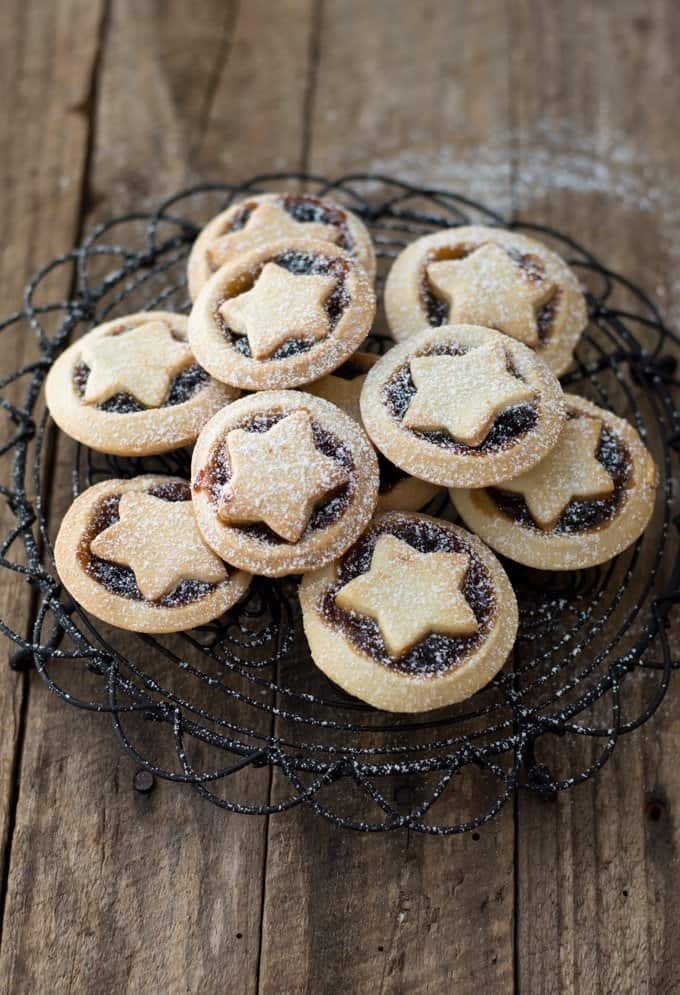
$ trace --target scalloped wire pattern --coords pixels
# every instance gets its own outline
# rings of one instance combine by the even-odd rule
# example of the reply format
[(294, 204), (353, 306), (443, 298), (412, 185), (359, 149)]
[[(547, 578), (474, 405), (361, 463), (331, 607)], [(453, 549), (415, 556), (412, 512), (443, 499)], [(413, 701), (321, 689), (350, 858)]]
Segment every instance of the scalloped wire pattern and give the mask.
[[(190, 784), (199, 795), (232, 812), (268, 814), (302, 804), (338, 825), (370, 832), (404, 828), (441, 836), (471, 830), (492, 818), (519, 787), (549, 796), (588, 779), (608, 761), (620, 735), (636, 729), (652, 715), (665, 695), (674, 667), (667, 633), (672, 606), (680, 600), (678, 449), (680, 445), (680, 416), (674, 401), (674, 363), (663, 347), (677, 340), (644, 292), (602, 265), (576, 241), (543, 226), (506, 222), (491, 210), (451, 192), (422, 189), (381, 176), (356, 175), (334, 181), (300, 174), (275, 174), (237, 186), (205, 185), (176, 194), (153, 212), (131, 214), (99, 225), (81, 246), (43, 266), (26, 287), (23, 308), (0, 323), (4, 341), (21, 331), (36, 337), (37, 359), (0, 379), (0, 406), (6, 415), (0, 451), (10, 481), (0, 491), (15, 520), (0, 547), (0, 565), (23, 576), (35, 593), (34, 626), (28, 639), (0, 620), (0, 629), (19, 645), (10, 663), (17, 668), (34, 665), (50, 689), (69, 704), (109, 715), (124, 750), (157, 777)], [(189, 248), (202, 224), (240, 195), (276, 188), (301, 189), (331, 195), (359, 214), (370, 227), (376, 246), (379, 288), (392, 259), (414, 238), (440, 228), (471, 223), (506, 226), (543, 239), (568, 259), (587, 287), (590, 322), (565, 385), (633, 422), (652, 450), (661, 471), (660, 497), (648, 531), (630, 550), (600, 568), (563, 575), (541, 574), (507, 563), (520, 605), (520, 629), (514, 658), (486, 689), (460, 705), (423, 717), (387, 716), (347, 696), (315, 669), (302, 648), (295, 582), (256, 580), (246, 600), (223, 619), (201, 629), (171, 637), (122, 634), (86, 615), (62, 590), (54, 568), (48, 510), (57, 450), (74, 454), (71, 476), (73, 496), (97, 480), (146, 472), (189, 473), (186, 451), (145, 460), (104, 457), (59, 437), (42, 406), (41, 387), (51, 363), (68, 342), (107, 318), (144, 308), (190, 309), (184, 269)], [(42, 302), (52, 274), (65, 270), (74, 289), (69, 300)], [(557, 735), (556, 765), (571, 764), (569, 774), (555, 774), (536, 754)], [(370, 346), (378, 352), (390, 345), (379, 324)], [(471, 788), (476, 778), (484, 780), (484, 791)], [(277, 772), (270, 784), (266, 768)]]

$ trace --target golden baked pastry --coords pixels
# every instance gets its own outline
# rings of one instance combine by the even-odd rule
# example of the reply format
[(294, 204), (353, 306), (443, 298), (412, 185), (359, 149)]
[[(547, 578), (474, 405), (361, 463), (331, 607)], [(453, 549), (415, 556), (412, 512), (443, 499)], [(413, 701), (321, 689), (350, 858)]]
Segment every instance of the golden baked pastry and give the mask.
[(223, 563), (205, 543), (196, 525), (189, 482), (179, 478), (149, 474), (126, 480), (111, 479), (94, 485), (77, 497), (64, 517), (55, 544), (55, 562), (60, 579), (73, 598), (95, 616), (118, 627), (140, 632), (160, 633), (184, 630), (205, 624), (227, 611), (247, 590), (251, 577)]
[(575, 274), (559, 256), (537, 240), (506, 229), (480, 226), (465, 226), (445, 230), (416, 239), (398, 256), (389, 273), (385, 289), (385, 305), (389, 325), (395, 340), (400, 341), (426, 327), (457, 323), (472, 324), (493, 328), (513, 337), (534, 350), (559, 377), (569, 367), (575, 347), (588, 319), (586, 303)]
[(528, 347), (496, 331), (469, 325), (451, 325), (422, 332), (391, 349), (368, 373), (361, 396), (362, 420), (371, 440), (386, 457), (411, 475), (433, 483), (454, 486), (483, 486), (519, 475), (544, 458), (557, 442), (565, 413), (560, 384), (547, 367)]
[(188, 343), (186, 316), (157, 311), (133, 314), (99, 325), (68, 348), (57, 358), (48, 375), (46, 383), (46, 399), (52, 417), (64, 432), (93, 449), (119, 456), (145, 456), (169, 451), (192, 443), (203, 425), (215, 412), (238, 396), (238, 391), (214, 380), (198, 365)]
[(372, 282), (375, 274), (375, 256), (369, 232), (358, 216), (329, 198), (320, 198), (307, 193), (268, 193), (253, 195), (232, 205), (212, 219), (201, 231), (194, 244), (188, 260), (188, 284), (191, 297), (195, 299), (207, 281), (221, 266), (248, 252), (266, 247), (276, 241), (292, 239), (311, 239), (334, 244), (358, 260)]
[(386, 512), (378, 514), (358, 541), (338, 560), (304, 577), (300, 589), (304, 627), (315, 664), (345, 690), (380, 709), (401, 712), (425, 711), (460, 701), (484, 686), (501, 668), (514, 644), (518, 618), (515, 596), (507, 576), (491, 551), (475, 536), (448, 522), (412, 513)]
[(227, 407), (209, 422), (197, 441), (192, 462), (193, 501), (200, 529), (209, 545), (225, 560), (251, 572), (271, 576), (302, 572), (333, 559), (348, 547), (366, 526), (376, 506), (379, 479), (377, 458), (362, 428), (341, 410), (322, 399), (295, 390), (253, 394)]
[(498, 552), (525, 565), (548, 570), (580, 569), (606, 562), (635, 542), (646, 528), (653, 511), (658, 478), (657, 468), (635, 429), (626, 421), (576, 395), (565, 394), (568, 416), (557, 445), (544, 460), (522, 475), (489, 488), (472, 490), (451, 489), (451, 497), (464, 522)]
[(375, 312), (375, 297), (366, 273), (354, 258), (332, 244), (309, 240), (287, 239), (237, 257), (217, 271), (205, 285), (194, 303), (189, 320), (189, 340), (198, 359), (216, 379), (247, 390), (295, 387), (319, 378), (342, 364), (353, 353), (368, 334)]
[[(360, 397), (367, 372), (380, 358), (375, 354), (356, 352), (338, 370), (306, 386), (306, 390), (335, 404), (361, 424)], [(439, 486), (409, 475), (377, 452), (380, 471), (380, 485), (377, 509), (388, 510), (419, 511), (444, 490)]]

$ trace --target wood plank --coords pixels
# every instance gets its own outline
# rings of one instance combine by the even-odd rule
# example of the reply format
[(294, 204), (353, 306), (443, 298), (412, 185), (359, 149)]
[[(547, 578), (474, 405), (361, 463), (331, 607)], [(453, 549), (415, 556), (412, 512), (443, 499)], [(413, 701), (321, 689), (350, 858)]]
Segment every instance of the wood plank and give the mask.
[[(91, 187), (92, 217), (102, 218), (130, 207), (143, 210), (194, 181), (237, 182), (259, 173), (300, 168), (303, 139), (303, 112), (311, 17), (311, 0), (285, 0), (273, 8), (263, 0), (242, 4), (212, 0), (189, 11), (183, 0), (155, 0), (142, 10), (131, 0), (119, 0), (114, 7), (102, 68), (102, 94), (97, 113), (98, 138), (94, 148)], [(286, 58), (276, 58), (284, 37)], [(131, 113), (130, 95), (137, 97)]]
[[(115, 991), (255, 991), (259, 950), (262, 878), (266, 824), (262, 819), (230, 816), (171, 783), (159, 783), (147, 797), (134, 790), (135, 763), (121, 753), (107, 719), (75, 712), (60, 704), (42, 687), (36, 687), (29, 706), (7, 902), (8, 922), (0, 968), (12, 991), (40, 990), (98, 992), (108, 987)], [(275, 169), (281, 156), (288, 165), (300, 166), (309, 18), (306, 3), (224, 5), (216, 1), (192, 7), (180, 2), (141, 5), (123, 0), (112, 5), (98, 85), (86, 228), (99, 219), (154, 203), (196, 177), (238, 180), (246, 168)], [(58, 439), (52, 523), (54, 532), (68, 500), (71, 443)], [(246, 793), (267, 800), (268, 771), (247, 773)], [(284, 60), (273, 60), (270, 55), (290, 24), (297, 25)], [(141, 652), (132, 639), (119, 645)]]
[[(303, 808), (270, 821), (260, 986), (262, 993), (289, 992), (510, 992), (513, 987), (513, 821), (511, 809), (477, 834), (440, 841), (407, 831), (378, 836), (340, 831)], [(313, 115), (309, 140), (309, 169), (332, 175), (384, 166), (399, 173), (399, 162), (419, 166), (421, 183), (446, 181), (434, 153), (440, 142), (455, 141), (462, 153), (477, 146), (489, 130), (508, 128), (507, 61), (508, 39), (496, 4), (368, 4), (340, 0), (319, 5), (317, 85), (310, 102)], [(463, 779), (437, 807), (435, 820), (455, 820), (464, 808), (482, 806), (483, 790)], [(494, 190), (496, 206), (502, 207), (509, 199), (509, 169)], [(274, 775), (274, 799), (286, 798), (288, 791), (281, 777)], [(290, 671), (311, 665), (303, 652)], [(363, 806), (346, 806), (355, 817)]]
[[(2, 238), (0, 242), (0, 282), (3, 288), (3, 313), (21, 308), (23, 285), (34, 270), (69, 245), (76, 234), (89, 132), (87, 107), (93, 74), (103, 3), (72, 0), (42, 10), (11, 0), (0, 10), (0, 85), (6, 110), (1, 126), (3, 155), (0, 159), (0, 189), (2, 201)], [(23, 731), (23, 715), (28, 693), (28, 680), (8, 669), (7, 658), (17, 648), (3, 637), (0, 670), (0, 714), (2, 718), (2, 749), (0, 753), (0, 918), (3, 904), (6, 867), (15, 802), (15, 784)], [(31, 597), (23, 580), (2, 570), (0, 578), (0, 615), (19, 635), (28, 635)], [(23, 323), (1, 334), (2, 376), (37, 358), (37, 347), (27, 323)], [(51, 280), (51, 289), (58, 300), (67, 293), (70, 275), (64, 271)], [(28, 382), (22, 381), (3, 395), (16, 402), (23, 398)], [(2, 505), (0, 513), (2, 535), (15, 522)], [(72, 55), (73, 23), (79, 24), (78, 56)], [(8, 457), (3, 457), (3, 483), (8, 483)], [(2, 442), (10, 437), (2, 414)], [(23, 562), (18, 550), (11, 550), (9, 557)]]
[[(199, 5), (188, 17), (177, 0), (171, 4), (113, 5), (110, 59), (104, 70), (90, 197), (93, 218), (139, 206), (200, 174), (213, 179), (300, 164), (300, 147), (307, 147), (311, 167), (332, 173), (374, 165), (450, 183), (461, 177), (474, 184), (476, 158), (489, 144), (492, 194), (500, 208), (511, 201), (505, 51), (510, 45), (495, 5), (451, 5), (450, 15), (428, 3), (395, 12), (395, 5), (320, 4), (318, 90), (308, 89), (314, 128), (304, 137), (305, 74), (295, 70), (311, 47), (307, 4), (246, 4), (236, 19), (229, 5)], [(107, 726), (62, 707), (38, 685), (32, 691), (13, 854), (13, 867), (0, 972), (17, 991), (47, 983), (55, 991), (146, 990), (150, 987), (254, 990), (259, 926), (259, 871), (247, 877), (243, 865), (260, 866), (260, 851), (236, 820), (226, 820), (171, 785), (160, 786), (146, 799), (130, 789), (135, 766), (120, 756)], [(382, 839), (342, 834), (302, 811), (271, 822), (260, 985), (265, 992), (381, 987), (389, 991), (509, 989), (512, 984), (512, 835), (507, 814), (479, 834), (445, 844), (404, 834)], [(521, 212), (565, 226), (656, 293), (667, 310), (679, 314), (672, 239), (677, 154), (672, 73), (678, 26), (670, 4), (654, 2), (649, 11), (634, 3), (609, 11), (578, 5), (517, 4), (514, 22), (517, 191)], [(676, 752), (678, 732), (667, 703), (663, 719), (622, 745), (596, 786), (583, 787), (551, 807), (528, 798), (520, 804), (520, 991), (668, 991), (678, 986), (678, 969), (673, 941), (677, 912)], [(69, 242), (76, 222), (79, 182), (71, 156), (84, 145), (83, 91), (78, 82), (73, 122), (62, 108), (52, 73), (79, 73), (71, 54), (72, 31), (55, 33), (50, 15), (7, 6), (6, 95), (21, 91), (8, 105), (32, 111), (19, 116), (3, 189), (14, 183), (4, 217), (20, 235), (8, 253), (6, 288)], [(5, 718), (18, 712), (17, 681), (0, 673), (0, 707)], [(22, 91), (14, 59), (47, 76), (37, 95)], [(79, 27), (79, 54), (95, 7), (74, 17), (74, 5), (58, 4)], [(22, 48), (7, 31), (29, 19), (34, 40)], [(30, 240), (41, 206), (52, 211), (40, 242)], [(77, 934), (56, 917), (62, 908), (85, 926)], [(45, 115), (54, 150), (35, 123), (52, 97)], [(626, 136), (632, 131), (646, 140), (644, 158)], [(16, 736), (16, 718), (3, 725), (3, 743)], [(154, 843), (165, 854), (158, 868), (151, 857)], [(14, 589), (11, 611), (24, 602)], [(75, 827), (59, 817), (75, 811)], [(208, 896), (194, 889), (210, 880)], [(452, 870), (441, 871), (443, 852)], [(0, 766), (0, 800), (6, 793)]]
[[(665, 2), (606, 5), (518, 2), (513, 4), (511, 85), (517, 129), (517, 197), (520, 214), (568, 230), (608, 263), (644, 287), (668, 314), (679, 315), (680, 298), (673, 280), (678, 261), (673, 218), (677, 218), (679, 141), (675, 121), (679, 89), (674, 63), (680, 25), (677, 8)], [(672, 686), (663, 708), (642, 731), (624, 738), (600, 777), (548, 804), (530, 796), (520, 798), (518, 834), (518, 951), (520, 991), (528, 993), (589, 992), (651, 993), (678, 989), (680, 973), (675, 928), (679, 912), (676, 808), (680, 803), (680, 776), (674, 759), (680, 735), (675, 710), (676, 687)], [(582, 763), (583, 750), (561, 741), (542, 750), (542, 759), (556, 766), (563, 757)], [(625, 693), (633, 715), (648, 698), (652, 679), (628, 682)]]

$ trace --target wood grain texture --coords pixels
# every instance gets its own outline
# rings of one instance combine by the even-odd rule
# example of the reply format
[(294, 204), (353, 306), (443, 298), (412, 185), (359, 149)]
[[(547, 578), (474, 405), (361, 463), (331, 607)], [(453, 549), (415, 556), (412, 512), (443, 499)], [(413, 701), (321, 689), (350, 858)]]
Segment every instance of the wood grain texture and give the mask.
[[(382, 0), (366, 7), (360, 3), (325, 0), (319, 5), (316, 86), (311, 105), (310, 166), (324, 174), (333, 175), (388, 165), (390, 174), (399, 177), (415, 160), (428, 173), (419, 180), (427, 184), (444, 178), (439, 153), (443, 145), (451, 147), (456, 159), (497, 133), (505, 134), (510, 124), (511, 101), (507, 86), (509, 66), (508, 24), (503, 10), (493, 0), (472, 5), (457, 1), (443, 4), (433, 0), (401, 5), (397, 14), (389, 0)], [(507, 201), (510, 176), (509, 169), (490, 198), (498, 207)]]
[[(37, 266), (69, 247), (76, 236), (89, 133), (88, 107), (103, 3), (74, 0), (43, 10), (17, 2), (4, 3), (0, 12), (0, 84), (6, 111), (1, 124), (3, 154), (0, 158), (0, 188), (2, 195), (0, 254), (0, 284), (3, 289), (3, 306), (6, 313), (20, 308), (24, 282)], [(6, 862), (15, 800), (15, 788), (22, 736), (21, 717), (28, 696), (28, 681), (8, 669), (5, 659), (14, 649), (2, 636), (2, 661), (0, 665), (0, 710), (2, 733), (0, 756), (0, 895), (4, 895)], [(24, 581), (3, 571), (0, 580), (0, 615), (21, 635), (28, 634), (31, 599)], [(2, 336), (3, 360), (10, 360), (13, 369), (35, 358), (34, 342), (25, 324)], [(73, 21), (79, 22), (80, 44), (78, 60), (70, 59)], [(51, 283), (57, 298), (67, 292), (67, 274)], [(27, 387), (22, 381), (10, 395), (19, 402)], [(3, 534), (10, 521), (3, 502), (0, 519)], [(13, 548), (9, 556), (20, 558)], [(6, 416), (3, 412), (3, 443)]]
[[(121, 753), (108, 720), (88, 714), (75, 714), (37, 685), (25, 718), (30, 731), (21, 765), (0, 971), (10, 991), (45, 990), (49, 964), (49, 990), (61, 992), (221, 991), (253, 993), (257, 987), (266, 822), (229, 815), (194, 798), (189, 790), (160, 782), (147, 798), (134, 790), (135, 764)], [(265, 165), (267, 134), (277, 131), (280, 145), (271, 159), (283, 155), (288, 165), (300, 165), (302, 142), (300, 106), (304, 89), (307, 32), (303, 4), (284, 4), (275, 12), (261, 2), (245, 5), (204, 4), (195, 12), (181, 3), (140, 5), (121, 1), (112, 5), (102, 50), (84, 228), (89, 229), (96, 220), (144, 206), (172, 193), (199, 172), (221, 169), (213, 178), (238, 179), (255, 142)], [(273, 72), (274, 92), (263, 79), (260, 44), (278, 38), (294, 14), (298, 27), (297, 50)], [(51, 510), (52, 536), (68, 503), (72, 443), (59, 436), (54, 475), (57, 484)], [(269, 772), (247, 772), (243, 793), (250, 801), (267, 799)], [(240, 131), (239, 116), (246, 112), (245, 93), (254, 128)], [(130, 637), (116, 643), (137, 656), (143, 649)], [(232, 113), (236, 131), (223, 128)], [(228, 144), (230, 167), (224, 163), (224, 144)], [(232, 98), (238, 82), (242, 101)]]
[[(680, 93), (674, 63), (680, 28), (677, 8), (664, 3), (627, 3), (612, 5), (515, 3), (511, 30), (513, 55), (511, 85), (515, 101), (517, 149), (516, 199), (518, 213), (568, 231), (657, 298), (667, 314), (680, 305), (672, 279), (677, 264), (664, 206), (677, 197), (679, 142), (674, 110)], [(637, 995), (676, 991), (680, 985), (680, 962), (675, 927), (680, 913), (677, 810), (680, 805), (680, 775), (675, 761), (680, 734), (673, 688), (661, 710), (642, 731), (623, 738), (600, 778), (565, 794), (552, 804), (522, 795), (518, 806), (518, 971), (522, 993), (572, 993), (613, 992)], [(562, 190), (535, 181), (535, 157), (544, 157), (546, 145), (566, 179)], [(638, 679), (625, 686), (635, 709), (648, 699), (650, 680)], [(583, 756), (577, 746), (561, 741), (542, 753), (548, 763), (557, 763), (556, 752)], [(604, 190), (589, 163), (589, 156), (606, 174)], [(578, 136), (589, 136), (591, 147), (578, 143)]]
[[(513, 991), (513, 823), (511, 807), (492, 824), (473, 835), (450, 839), (443, 845), (447, 870), (442, 874), (442, 842), (413, 833), (372, 836), (342, 833), (304, 809), (270, 820), (261, 963), (261, 991), (269, 995), (279, 992), (448, 992)], [(509, 109), (506, 83), (508, 48), (504, 19), (497, 17), (496, 4), (429, 3), (401, 5), (396, 18), (391, 3), (327, 2), (321, 3), (318, 18), (316, 83), (310, 109), (309, 170), (334, 175), (372, 167), (372, 158), (414, 152), (427, 164), (430, 149), (445, 136), (475, 146), (492, 127), (507, 128)], [(437, 807), (437, 820), (456, 822), (463, 810), (481, 811), (484, 788), (456, 786)], [(274, 775), (274, 799), (286, 797), (286, 785)], [(302, 648), (297, 666), (310, 667), (307, 652)], [(509, 196), (509, 186), (496, 192), (500, 201)], [(355, 815), (367, 808), (357, 803)]]
[[(0, 162), (3, 228), (0, 269), (7, 300), (13, 300), (33, 268), (73, 243), (82, 227), (130, 208), (144, 208), (192, 180), (234, 180), (269, 170), (307, 168), (332, 175), (371, 167), (476, 192), (497, 208), (565, 228), (652, 292), (667, 314), (680, 314), (677, 273), (678, 85), (674, 62), (680, 37), (677, 7), (668, 0), (600, 4), (515, 0), (511, 2), (307, 0), (206, 2), (111, 0), (99, 49), (104, 2), (27, 5), (10, 0), (0, 12), (0, 76), (10, 119), (1, 126), (5, 154)], [(227, 816), (172, 784), (160, 784), (146, 797), (132, 788), (136, 765), (121, 753), (106, 719), (70, 711), (41, 686), (0, 669), (0, 854), (9, 834), (9, 877), (0, 950), (0, 991), (213, 993), (386, 992), (669, 993), (680, 989), (678, 946), (678, 726), (671, 697), (650, 726), (622, 743), (600, 779), (550, 803), (524, 797), (479, 833), (443, 842), (409, 833), (368, 836), (340, 832), (303, 809), (267, 820)], [(441, 818), (480, 806), (485, 787), (465, 781), (439, 805)], [(29, 624), (24, 588), (0, 577), (0, 614)], [(58, 442), (54, 480), (64, 480), (70, 463), (69, 443)], [(53, 527), (68, 498), (60, 486), (52, 512)], [(274, 775), (270, 797), (283, 798), (286, 786)], [(249, 782), (267, 797), (267, 772)], [(300, 652), (291, 667), (311, 666)]]
[(273, 5), (261, 0), (245, 3), (211, 0), (189, 9), (181, 0), (155, 0), (142, 6), (132, 0), (114, 0), (109, 33), (103, 55), (100, 99), (97, 110), (97, 140), (93, 148), (92, 203), (98, 217), (120, 212), (122, 205), (145, 208), (197, 180), (234, 181), (283, 168), (300, 168), (303, 142), (303, 109), (310, 44), (311, 0), (289, 0)]

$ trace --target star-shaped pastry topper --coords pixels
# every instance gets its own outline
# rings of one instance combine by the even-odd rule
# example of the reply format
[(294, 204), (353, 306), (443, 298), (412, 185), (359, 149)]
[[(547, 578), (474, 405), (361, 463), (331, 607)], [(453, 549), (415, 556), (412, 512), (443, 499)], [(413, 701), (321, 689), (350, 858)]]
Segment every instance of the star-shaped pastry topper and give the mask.
[(252, 356), (259, 360), (266, 359), (289, 340), (319, 341), (329, 333), (330, 323), (324, 304), (336, 285), (336, 281), (332, 276), (314, 275), (295, 275), (275, 263), (267, 262), (252, 289), (226, 302), (218, 309), (226, 324), (236, 333), (247, 337)]
[(336, 594), (336, 602), (343, 610), (370, 617), (378, 624), (387, 650), (391, 657), (399, 657), (429, 635), (435, 633), (453, 636), (466, 636), (474, 634), (478, 628), (477, 620), (462, 591), (469, 560), (468, 554), (445, 552), (422, 553), (394, 535), (381, 535), (375, 546), (369, 571), (353, 579)]
[(528, 401), (533, 397), (533, 392), (527, 384), (510, 373), (507, 368), (505, 351), (501, 343), (496, 342), (474, 348), (459, 356), (434, 355), (413, 358), (410, 362), (411, 376), (417, 391), (404, 415), (403, 424), (410, 428), (425, 430), (446, 430), (455, 440), (470, 446), (478, 446), (483, 442), (497, 416), (513, 405)]
[(255, 207), (243, 228), (216, 237), (209, 247), (207, 253), (212, 265), (218, 268), (236, 256), (248, 251), (256, 249), (278, 240), (306, 238), (336, 243), (339, 238), (339, 231), (335, 226), (317, 222), (299, 222), (282, 206), (265, 201)]
[(348, 482), (348, 473), (337, 461), (321, 453), (315, 446), (311, 417), (308, 411), (301, 409), (287, 415), (264, 433), (236, 429), (228, 433), (226, 441), (232, 476), (224, 488), (218, 504), (218, 515), (223, 521), (235, 524), (262, 522), (288, 542), (297, 542), (305, 530), (315, 506), (324, 498)]
[(84, 403), (94, 405), (104, 402), (118, 393), (128, 393), (147, 408), (160, 407), (167, 397), (174, 376), (191, 365), (194, 361), (189, 344), (174, 337), (168, 324), (161, 320), (150, 320), (132, 329), (83, 341), (79, 356), (90, 369), (83, 397)]
[(172, 591), (185, 579), (217, 584), (227, 579), (228, 575), (225, 565), (205, 544), (197, 527), (191, 501), (167, 501), (150, 494), (141, 492), (125, 492), (119, 501), (119, 521), (104, 530), (91, 541), (90, 550), (98, 557), (132, 569), (140, 592), (148, 601), (157, 601)]
[(502, 489), (522, 496), (533, 519), (543, 529), (552, 529), (570, 502), (575, 499), (585, 499), (594, 500), (612, 495), (614, 488), (614, 481), (603, 465), (596, 458), (603, 423), (600, 419), (588, 417), (575, 417), (567, 420), (563, 428), (556, 448), (541, 462), (529, 471), (500, 485)]
[(431, 263), (427, 269), (428, 279), (434, 291), (448, 303), (450, 323), (471, 323), (493, 328), (512, 336), (530, 347), (536, 347), (540, 341), (536, 311), (552, 297), (556, 286), (548, 279), (532, 280), (502, 247), (494, 243), (485, 243), (462, 259), (443, 260)]

